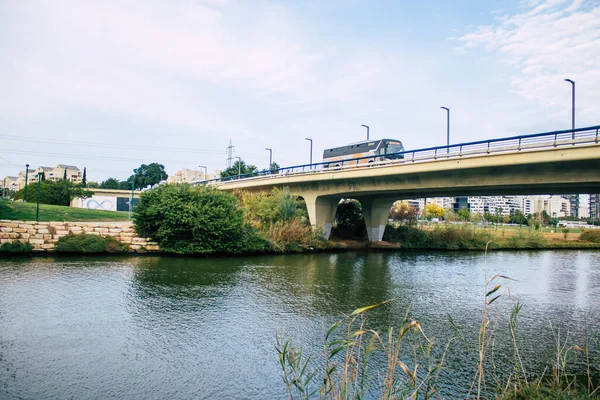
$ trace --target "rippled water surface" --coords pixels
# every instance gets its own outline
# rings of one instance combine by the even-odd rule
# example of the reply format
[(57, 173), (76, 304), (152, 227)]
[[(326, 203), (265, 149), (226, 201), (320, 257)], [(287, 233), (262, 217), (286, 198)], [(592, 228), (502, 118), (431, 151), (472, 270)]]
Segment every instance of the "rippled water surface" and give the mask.
[[(184, 399), (199, 398), (256, 399), (285, 398), (285, 391), (274, 345), (276, 332), (288, 335), (305, 348), (317, 354), (322, 347), (323, 327), (359, 307), (391, 299), (398, 300), (370, 312), (368, 325), (379, 330), (398, 323), (408, 311), (422, 322), (426, 335), (442, 345), (454, 334), (447, 317), (451, 315), (467, 340), (474, 339), (481, 320), (484, 286), (484, 256), (480, 253), (348, 253), (205, 259), (148, 257), (130, 258), (44, 258), (0, 260), (0, 399)], [(507, 290), (524, 305), (519, 322), (519, 337), (526, 368), (541, 372), (550, 360), (557, 332), (575, 342), (583, 340), (584, 334), (598, 335), (600, 324), (600, 251), (542, 251), (538, 252), (496, 252), (487, 256), (488, 276), (500, 273), (516, 280), (505, 282), (502, 308), (510, 309)], [(455, 346), (448, 357), (443, 392), (446, 397), (461, 397), (472, 379), (474, 368), (467, 345)], [(503, 345), (498, 343), (498, 352), (502, 355)]]

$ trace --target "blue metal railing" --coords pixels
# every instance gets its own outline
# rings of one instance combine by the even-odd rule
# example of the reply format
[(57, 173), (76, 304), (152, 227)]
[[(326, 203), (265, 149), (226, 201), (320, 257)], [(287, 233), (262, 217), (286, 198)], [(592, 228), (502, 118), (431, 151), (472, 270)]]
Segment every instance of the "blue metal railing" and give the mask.
[(283, 167), (276, 170), (265, 170), (222, 178), (218, 178), (205, 181), (195, 182), (195, 184), (212, 184), (231, 181), (237, 181), (241, 179), (276, 177), (284, 175), (308, 173), (328, 172), (351, 168), (401, 164), (442, 159), (484, 155), (495, 153), (506, 153), (565, 146), (573, 146), (592, 143), (600, 145), (600, 125), (589, 127), (517, 136), (463, 143), (405, 151), (386, 155), (389, 159), (381, 161), (381, 155), (362, 157), (332, 162), (324, 162)]

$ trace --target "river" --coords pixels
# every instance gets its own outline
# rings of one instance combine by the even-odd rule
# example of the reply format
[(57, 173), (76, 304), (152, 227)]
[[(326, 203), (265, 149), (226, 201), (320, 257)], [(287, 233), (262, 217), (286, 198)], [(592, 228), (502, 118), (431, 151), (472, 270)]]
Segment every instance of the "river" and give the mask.
[[(512, 355), (509, 344), (499, 341), (512, 303), (518, 299), (523, 306), (519, 319), (518, 338), (525, 367), (530, 376), (541, 373), (551, 360), (557, 336), (582, 346), (586, 332), (592, 337), (600, 332), (600, 251), (523, 251), (483, 253), (477, 252), (385, 252), (331, 253), (217, 258), (127, 257), (48, 257), (0, 259), (0, 399), (216, 399), (270, 399), (287, 397), (275, 348), (276, 333), (291, 338), (309, 353), (320, 354), (325, 327), (357, 308), (391, 299), (395, 301), (368, 312), (368, 326), (380, 330), (398, 324), (407, 313), (421, 322), (425, 334), (441, 348), (456, 334), (447, 318), (451, 315), (467, 343), (451, 345), (442, 377), (442, 397), (464, 397), (476, 370), (472, 357), (481, 321), (485, 275), (503, 274), (513, 280), (499, 278), (501, 298), (490, 307), (499, 322), (497, 351), (500, 365)], [(582, 368), (575, 359), (575, 368)]]

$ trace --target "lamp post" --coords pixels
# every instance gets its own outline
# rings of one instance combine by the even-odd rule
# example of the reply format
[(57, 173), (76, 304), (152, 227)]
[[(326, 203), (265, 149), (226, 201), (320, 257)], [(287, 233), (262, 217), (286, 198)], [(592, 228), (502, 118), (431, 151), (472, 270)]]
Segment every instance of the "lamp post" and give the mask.
[(368, 125), (366, 125), (362, 124), (361, 126), (366, 128), (367, 130), (367, 140), (369, 140), (369, 133), (370, 129)]
[(575, 90), (575, 82), (570, 79), (566, 79), (564, 80), (572, 84), (572, 131), (573, 129), (572, 135), (572, 139), (575, 139)]
[(37, 196), (36, 216), (36, 222), (40, 221), (39, 220), (39, 213), (40, 195), (40, 191), (42, 174), (44, 173), (40, 172), (36, 175), (38, 175), (38, 179)]
[(206, 166), (202, 166), (200, 165), (197, 167), (205, 169), (204, 170), (204, 180), (206, 183), (207, 177), (207, 168)]
[(269, 151), (270, 155), (269, 164), (269, 168), (267, 169), (271, 170), (272, 166), (272, 149), (268, 148), (265, 148), (265, 150)]
[(238, 156), (234, 157), (238, 159), (238, 179), (240, 179), (241, 173), (241, 164), (242, 160), (241, 157)]
[(135, 183), (135, 179), (133, 179), (131, 185), (131, 192), (129, 204), (129, 219), (131, 219), (131, 214), (133, 210), (134, 192)]
[(447, 107), (442, 106), (442, 107), (439, 108), (446, 110), (447, 112), (447, 153), (449, 153), (449, 148), (450, 130), (450, 109)]
[(27, 202), (27, 194), (28, 178), (28, 174), (29, 164), (26, 164), (26, 175), (24, 191), (24, 202)]
[(310, 141), (310, 161), (311, 167), (312, 169), (313, 153), (313, 140), (310, 138), (305, 138), (305, 140)]

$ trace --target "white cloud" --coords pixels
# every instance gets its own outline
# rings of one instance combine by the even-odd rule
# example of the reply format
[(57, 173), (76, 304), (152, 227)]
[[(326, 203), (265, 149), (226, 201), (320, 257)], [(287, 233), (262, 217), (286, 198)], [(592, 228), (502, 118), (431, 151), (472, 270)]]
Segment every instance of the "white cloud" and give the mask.
[(501, 61), (512, 67), (509, 80), (511, 91), (533, 103), (547, 108), (549, 113), (564, 115), (570, 109), (564, 105), (570, 100), (571, 88), (563, 79), (568, 78), (576, 81), (577, 126), (597, 124), (600, 104), (600, 7), (596, 2), (554, 0), (545, 2), (536, 1), (527, 3), (528, 10), (516, 15), (506, 15), (498, 19), (496, 24), (481, 26), (457, 39), (463, 44), (457, 49), (462, 52), (481, 47), (487, 52), (495, 54)]

